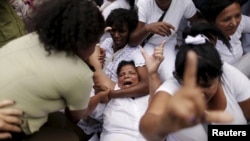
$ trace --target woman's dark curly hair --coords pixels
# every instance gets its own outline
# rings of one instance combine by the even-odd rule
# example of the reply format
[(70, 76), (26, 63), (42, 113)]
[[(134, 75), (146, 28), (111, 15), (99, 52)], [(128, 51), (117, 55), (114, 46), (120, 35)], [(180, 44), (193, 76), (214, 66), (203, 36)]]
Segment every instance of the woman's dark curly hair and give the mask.
[(110, 27), (114, 26), (118, 29), (116, 30), (123, 30), (124, 26), (128, 26), (129, 34), (136, 28), (138, 21), (138, 15), (136, 11), (134, 10), (130, 10), (122, 8), (119, 8), (112, 10), (108, 17), (107, 16), (106, 22), (106, 26), (110, 26)]
[(82, 49), (86, 49), (90, 47), (99, 41), (99, 39), (103, 33), (105, 26), (104, 18), (103, 17), (99, 10), (93, 2), (89, 0), (52, 0), (44, 3), (38, 7), (37, 12), (33, 17), (34, 23), (34, 28), (37, 32), (39, 36), (41, 42), (45, 45), (45, 49), (50, 53), (52, 50), (59, 51), (64, 51), (69, 55), (73, 55), (77, 53), (77, 50)]
[(119, 76), (119, 74), (123, 66), (130, 65), (131, 65), (135, 68), (136, 68), (135, 65), (134, 61), (133, 60), (129, 61), (124, 60), (120, 61), (120, 63), (118, 65), (116, 74)]

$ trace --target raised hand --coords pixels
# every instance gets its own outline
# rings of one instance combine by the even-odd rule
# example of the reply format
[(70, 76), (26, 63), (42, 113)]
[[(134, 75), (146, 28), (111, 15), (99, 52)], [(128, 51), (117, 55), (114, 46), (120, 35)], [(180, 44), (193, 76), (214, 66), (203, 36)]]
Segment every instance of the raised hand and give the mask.
[[(164, 91), (159, 90), (153, 95), (151, 99), (147, 110), (140, 120), (140, 124), (139, 128), (144, 137), (149, 141), (160, 141), (164, 139), (169, 134), (182, 129), (196, 125), (200, 123), (213, 122), (227, 123), (233, 120), (231, 115), (224, 113), (224, 111), (206, 111), (206, 102), (203, 96), (201, 89), (197, 85), (196, 77), (197, 61), (197, 55), (193, 52), (188, 52), (188, 54), (184, 76), (182, 83), (182, 85), (176, 93), (172, 95)], [(151, 85), (155, 84), (155, 81), (151, 81)]]
[(196, 71), (197, 67), (197, 57), (195, 53), (191, 51), (188, 54), (184, 76), (182, 83), (182, 87), (175, 93), (169, 102), (168, 108), (169, 108), (168, 114), (170, 118), (169, 124), (173, 127), (173, 131), (183, 128), (195, 125), (199, 123), (203, 123), (207, 122), (209, 123), (213, 122), (222, 123), (220, 122), (226, 123), (230, 122), (233, 120), (232, 115), (227, 114), (222, 111), (206, 111), (206, 102), (204, 98), (201, 90), (197, 85)]
[(159, 46), (155, 47), (154, 52), (152, 55), (148, 55), (146, 51), (142, 48), (141, 47), (141, 52), (145, 60), (145, 63), (149, 74), (157, 73), (157, 71), (161, 63), (164, 59), (164, 53), (163, 55), (164, 48), (166, 41), (164, 40)]
[(8, 108), (8, 109), (3, 107), (14, 105), (16, 103), (10, 100), (5, 100), (0, 102), (0, 139), (4, 139), (11, 138), (11, 136), (10, 132), (21, 132), (21, 130), (20, 126), (22, 123), (21, 119), (18, 117), (22, 116), (22, 111), (21, 111), (17, 109)]
[(147, 31), (152, 33), (161, 35), (162, 36), (170, 36), (172, 32), (171, 31), (171, 30), (175, 30), (175, 27), (172, 25), (168, 23), (164, 22), (154, 22), (156, 23), (152, 23), (145, 26), (147, 27), (145, 27)]

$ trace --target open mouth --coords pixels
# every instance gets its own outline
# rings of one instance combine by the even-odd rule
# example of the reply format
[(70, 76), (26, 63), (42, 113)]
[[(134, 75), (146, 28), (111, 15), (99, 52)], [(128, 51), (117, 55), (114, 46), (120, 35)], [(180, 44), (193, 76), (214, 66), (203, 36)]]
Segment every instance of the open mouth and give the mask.
[(128, 86), (133, 84), (132, 83), (131, 81), (127, 81), (123, 83), (124, 86)]

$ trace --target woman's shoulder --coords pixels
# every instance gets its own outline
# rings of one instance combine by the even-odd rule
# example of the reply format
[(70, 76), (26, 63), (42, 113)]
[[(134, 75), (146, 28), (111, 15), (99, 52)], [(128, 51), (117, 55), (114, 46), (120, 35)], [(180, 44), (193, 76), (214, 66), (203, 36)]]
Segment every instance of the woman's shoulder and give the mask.
[(241, 21), (238, 28), (237, 29), (238, 32), (240, 30), (241, 33), (249, 33), (250, 31), (250, 23), (249, 25), (250, 21), (250, 17), (245, 15), (242, 15)]
[[(249, 79), (238, 69), (230, 64), (229, 64), (225, 62), (224, 61), (222, 68), (223, 69), (222, 72), (223, 70), (222, 78), (225, 83), (227, 83), (233, 87), (235, 86), (237, 87), (239, 83), (237, 82), (242, 81), (240, 82), (246, 81)], [(239, 81), (237, 81), (238, 79)]]
[(112, 38), (106, 38), (100, 45), (101, 48), (105, 49), (112, 48), (113, 42)]
[(223, 71), (223, 74), (228, 74), (232, 75), (233, 74), (237, 74), (241, 73), (237, 68), (226, 62), (224, 62), (222, 67)]
[(173, 77), (170, 78), (163, 82), (160, 86), (156, 91), (156, 92), (160, 91), (164, 91), (170, 94), (171, 95), (173, 95), (180, 87), (180, 85), (177, 80)]

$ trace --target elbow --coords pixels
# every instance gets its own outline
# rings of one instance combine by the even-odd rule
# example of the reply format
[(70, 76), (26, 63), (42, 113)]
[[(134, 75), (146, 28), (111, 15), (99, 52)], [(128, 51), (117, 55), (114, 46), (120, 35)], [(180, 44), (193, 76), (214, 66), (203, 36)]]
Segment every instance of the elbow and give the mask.
[(148, 122), (145, 121), (145, 117), (143, 116), (140, 121), (139, 126), (139, 130), (140, 132), (146, 139), (150, 141), (149, 136), (150, 138), (152, 131), (151, 133), (148, 129), (148, 125), (147, 127)]
[(155, 115), (156, 114), (146, 112), (142, 117), (139, 124), (139, 129), (140, 133), (144, 136), (147, 141), (161, 141), (167, 137), (168, 133), (166, 131), (165, 127), (163, 127), (161, 118), (160, 117)]
[(154, 133), (155, 129), (153, 128), (158, 128), (154, 126), (156, 125), (153, 125), (149, 120), (148, 121), (146, 116), (143, 116), (140, 121), (139, 126), (139, 130), (140, 132), (147, 141), (161, 141), (165, 138), (163, 138), (159, 136), (158, 135), (155, 131)]

